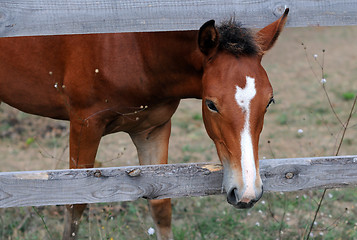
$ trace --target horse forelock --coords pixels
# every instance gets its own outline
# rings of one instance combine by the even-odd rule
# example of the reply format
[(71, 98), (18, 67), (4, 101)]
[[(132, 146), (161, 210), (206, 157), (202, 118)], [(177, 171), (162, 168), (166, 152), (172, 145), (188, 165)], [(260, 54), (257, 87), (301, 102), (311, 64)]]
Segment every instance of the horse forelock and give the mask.
[(248, 56), (258, 55), (261, 51), (253, 33), (250, 29), (242, 27), (242, 24), (233, 18), (230, 19), (230, 20), (222, 22), (220, 26), (217, 27), (219, 34), (219, 50), (225, 50), (233, 54), (238, 57), (243, 55)]

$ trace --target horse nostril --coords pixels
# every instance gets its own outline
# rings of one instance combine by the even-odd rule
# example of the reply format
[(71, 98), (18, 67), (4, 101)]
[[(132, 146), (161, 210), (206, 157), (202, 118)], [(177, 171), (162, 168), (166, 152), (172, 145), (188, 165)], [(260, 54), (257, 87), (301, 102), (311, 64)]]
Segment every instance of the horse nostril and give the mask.
[(232, 188), (228, 191), (227, 195), (227, 199), (228, 203), (232, 204), (233, 205), (237, 205), (239, 201), (239, 196), (238, 189), (236, 188)]

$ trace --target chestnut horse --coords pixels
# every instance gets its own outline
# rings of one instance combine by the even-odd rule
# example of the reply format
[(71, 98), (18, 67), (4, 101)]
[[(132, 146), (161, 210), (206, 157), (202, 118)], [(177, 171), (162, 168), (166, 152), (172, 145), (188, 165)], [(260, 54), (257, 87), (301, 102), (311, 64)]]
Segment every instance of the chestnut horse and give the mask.
[[(107, 134), (123, 131), (129, 134), (137, 148), (140, 164), (166, 164), (168, 157), (168, 144), (171, 126), (171, 118), (178, 106), (181, 98), (202, 98), (203, 118), (207, 133), (216, 145), (219, 158), (224, 167), (224, 176), (223, 187), (227, 193), (227, 202), (238, 208), (249, 208), (262, 196), (263, 190), (258, 163), (258, 143), (267, 106), (273, 101), (273, 91), (267, 75), (261, 64), (262, 57), (274, 44), (285, 24), (288, 12), (288, 8), (281, 18), (256, 33), (241, 27), (233, 19), (217, 27), (213, 20), (207, 22), (197, 31), (141, 33), (101, 34), (0, 38), (0, 102), (4, 102), (24, 112), (57, 119), (70, 120), (70, 151), (69, 162), (70, 168), (89, 168), (93, 166), (101, 137)], [(173, 239), (171, 228), (171, 206), (170, 199), (149, 201), (151, 213), (156, 226), (158, 239)], [(76, 239), (79, 221), (86, 205), (68, 205), (63, 239)]]

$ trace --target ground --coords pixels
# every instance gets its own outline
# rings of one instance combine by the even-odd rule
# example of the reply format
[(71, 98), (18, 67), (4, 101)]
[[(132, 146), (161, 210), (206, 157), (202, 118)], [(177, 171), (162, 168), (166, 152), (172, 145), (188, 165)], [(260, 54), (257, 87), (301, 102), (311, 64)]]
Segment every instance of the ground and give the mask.
[[(343, 132), (343, 127), (349, 115), (357, 89), (357, 46), (355, 42), (357, 35), (357, 27), (319, 27), (317, 28), (293, 28), (285, 29), (274, 48), (264, 57), (263, 64), (273, 85), (276, 104), (269, 107), (260, 141), (260, 159), (322, 156), (335, 155)], [(310, 225), (321, 194), (321, 190), (292, 193), (269, 193), (251, 210), (238, 211), (227, 204), (223, 196), (216, 196), (201, 198), (174, 199), (174, 233), (177, 239), (301, 239), (306, 237), (306, 230)], [(68, 123), (29, 115), (2, 104), (0, 108), (0, 133), (1, 171), (22, 171), (66, 168), (68, 164)], [(146, 231), (153, 225), (149, 217), (145, 199), (134, 202), (103, 204), (92, 204), (84, 217), (80, 233), (83, 239), (153, 239)], [(218, 162), (214, 145), (205, 132), (202, 120), (200, 100), (183, 100), (174, 118), (169, 153), (169, 163), (194, 162)], [(58, 239), (62, 230), (58, 220), (63, 221), (63, 206), (62, 207), (18, 208), (0, 209), (0, 239)], [(336, 190), (328, 190), (325, 201), (317, 218), (312, 236), (317, 239), (357, 239), (356, 229), (357, 221), (355, 203), (357, 192), (355, 188)], [(128, 136), (124, 132), (104, 137), (101, 143), (97, 157), (99, 166), (106, 167), (115, 166), (138, 165), (136, 151)], [(354, 110), (338, 155), (348, 155), (357, 154), (355, 148), (357, 131), (357, 118)], [(333, 107), (340, 120), (335, 117), (323, 88), (324, 86)], [(320, 83), (322, 79), (326, 80), (325, 84)]]

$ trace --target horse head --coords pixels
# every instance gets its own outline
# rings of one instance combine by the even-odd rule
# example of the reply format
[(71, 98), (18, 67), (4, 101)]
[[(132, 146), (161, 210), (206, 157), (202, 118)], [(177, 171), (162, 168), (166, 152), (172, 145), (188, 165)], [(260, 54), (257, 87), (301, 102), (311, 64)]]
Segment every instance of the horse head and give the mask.
[(285, 24), (288, 12), (288, 8), (281, 18), (254, 34), (231, 20), (216, 28), (213, 20), (207, 22), (199, 29), (198, 40), (199, 49), (205, 55), (204, 60), (202, 101), (203, 117), (207, 133), (214, 142), (221, 162), (224, 168), (223, 188), (227, 193), (227, 202), (238, 208), (250, 208), (261, 198), (263, 191), (263, 185), (259, 173), (258, 145), (259, 137), (263, 127), (264, 117), (268, 107), (273, 101), (273, 90), (267, 75), (261, 64), (261, 60), (265, 52), (269, 50), (274, 44)]

